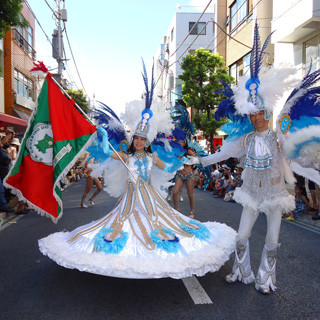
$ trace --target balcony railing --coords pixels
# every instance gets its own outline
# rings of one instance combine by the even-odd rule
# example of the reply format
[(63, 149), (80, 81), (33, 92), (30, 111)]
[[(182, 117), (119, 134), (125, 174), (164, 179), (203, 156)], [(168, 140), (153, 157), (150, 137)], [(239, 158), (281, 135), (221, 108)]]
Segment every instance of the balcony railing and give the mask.
[(15, 29), (13, 29), (13, 38), (17, 45), (24, 50), (33, 61), (37, 60), (36, 59), (36, 52), (23, 36)]

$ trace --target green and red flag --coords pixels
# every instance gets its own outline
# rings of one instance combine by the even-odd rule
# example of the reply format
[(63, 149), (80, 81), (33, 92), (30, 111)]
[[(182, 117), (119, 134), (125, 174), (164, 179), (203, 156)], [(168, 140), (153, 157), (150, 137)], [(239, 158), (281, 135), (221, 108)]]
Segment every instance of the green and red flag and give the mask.
[(42, 89), (38, 98), (38, 103), (30, 118), (28, 126), (22, 142), (17, 159), (12, 168), (5, 179), (4, 186), (11, 188), (13, 193), (17, 195), (19, 199), (25, 201), (32, 206), (39, 213), (49, 217), (56, 223), (61, 217), (63, 213), (62, 196), (60, 185), (60, 181), (72, 167), (79, 157), (91, 143), (96, 136), (96, 127), (89, 122), (76, 108), (74, 100), (69, 100), (61, 91), (53, 79), (49, 72), (45, 79)]

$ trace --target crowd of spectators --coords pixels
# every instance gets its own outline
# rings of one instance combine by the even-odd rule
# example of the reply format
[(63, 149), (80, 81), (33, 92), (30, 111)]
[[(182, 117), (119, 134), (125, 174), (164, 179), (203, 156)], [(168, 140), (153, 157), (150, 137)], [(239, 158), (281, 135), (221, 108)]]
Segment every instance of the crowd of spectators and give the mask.
[[(212, 193), (215, 198), (220, 198), (228, 202), (234, 202), (233, 195), (236, 188), (241, 187), (242, 183), (241, 177), (243, 169), (238, 163), (237, 159), (231, 158), (221, 164), (215, 164), (211, 166), (211, 176), (209, 180), (203, 171), (199, 168), (194, 169), (195, 179), (195, 187), (199, 189), (206, 190)], [(319, 210), (320, 200), (320, 187), (313, 182), (295, 174), (296, 180), (294, 191), (296, 207), (289, 215), (283, 215), (283, 217), (290, 221), (294, 221), (306, 215), (311, 215), (313, 220), (319, 220), (320, 218)]]
[(8, 173), (13, 163), (16, 159), (20, 146), (21, 146), (20, 141), (13, 130), (7, 129), (5, 133), (1, 135), (0, 142), (0, 211), (9, 214), (13, 213), (20, 214), (25, 214), (29, 212), (30, 208), (28, 208), (25, 202), (18, 200), (17, 196), (11, 193), (10, 189), (4, 188), (3, 183), (4, 179)]
[(242, 185), (242, 181), (241, 176), (243, 169), (240, 165), (237, 165), (235, 159), (227, 159), (230, 160), (220, 164), (215, 164), (211, 166), (211, 175), (209, 179), (205, 174), (200, 168), (194, 168), (195, 180), (195, 187), (199, 189), (206, 190), (212, 193), (215, 198), (221, 198), (225, 200), (223, 201), (233, 202), (233, 194), (236, 187), (240, 187)]

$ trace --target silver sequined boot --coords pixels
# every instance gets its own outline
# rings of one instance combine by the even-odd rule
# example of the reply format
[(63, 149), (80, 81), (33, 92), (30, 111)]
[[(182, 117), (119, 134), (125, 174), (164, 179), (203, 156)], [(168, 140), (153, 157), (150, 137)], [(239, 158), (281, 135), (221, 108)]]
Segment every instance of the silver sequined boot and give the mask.
[(270, 289), (274, 291), (276, 290), (276, 258), (278, 249), (280, 245), (278, 244), (265, 244), (262, 254), (260, 266), (256, 277), (255, 288), (259, 291), (264, 294), (270, 294)]
[(225, 277), (225, 281), (229, 283), (233, 283), (237, 281), (240, 281), (246, 284), (252, 283), (255, 279), (253, 272), (251, 271), (250, 256), (249, 242), (248, 240), (244, 241), (238, 240), (237, 245), (235, 253), (235, 259), (231, 274), (230, 274)]

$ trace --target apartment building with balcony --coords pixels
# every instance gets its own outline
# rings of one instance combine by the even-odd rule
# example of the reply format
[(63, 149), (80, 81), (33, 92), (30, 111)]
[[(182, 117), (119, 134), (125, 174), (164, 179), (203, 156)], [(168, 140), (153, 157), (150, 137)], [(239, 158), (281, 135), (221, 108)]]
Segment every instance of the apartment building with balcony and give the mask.
[[(155, 92), (158, 97), (169, 103), (173, 106), (176, 100), (182, 100), (181, 90), (182, 88), (182, 82), (178, 77), (183, 71), (181, 68), (180, 64), (183, 58), (188, 54), (194, 54), (196, 49), (201, 47), (207, 50), (214, 51), (216, 46), (215, 31), (215, 26), (212, 21), (215, 17), (214, 13), (205, 13), (201, 18), (197, 24), (196, 23), (201, 14), (198, 12), (176, 12), (172, 20), (156, 55), (155, 68), (155, 79), (159, 79)], [(191, 34), (185, 39), (191, 29), (192, 30)], [(196, 24), (195, 28), (192, 27)]]
[(312, 72), (320, 68), (320, 0), (293, 0), (279, 1), (273, 0), (273, 18), (271, 22), (271, 26), (274, 33), (271, 40), (275, 47), (275, 62), (280, 63), (289, 63), (297, 68), (300, 79), (305, 75), (306, 69), (308, 69), (312, 59)]
[[(272, 8), (272, 1), (268, 0), (218, 0), (218, 5), (217, 18), (225, 32), (221, 31), (224, 35), (225, 39), (225, 48), (226, 52), (225, 57), (226, 64), (229, 69), (231, 75), (237, 80), (242, 76), (248, 72), (249, 68), (251, 48), (252, 48), (253, 34), (255, 20), (257, 19), (259, 27), (260, 36), (262, 43), (266, 39), (271, 32)], [(266, 57), (263, 64), (267, 65), (272, 64), (274, 57), (274, 49), (272, 44), (269, 44), (266, 50)], [(220, 45), (223, 45), (223, 41)], [(218, 47), (219, 52), (220, 47)]]
[[(271, 22), (271, 28), (273, 32), (271, 41), (274, 45), (274, 62), (279, 65), (284, 64), (295, 67), (297, 70), (296, 76), (297, 80), (301, 80), (305, 75), (309, 67), (312, 60), (312, 72), (320, 68), (320, 0), (293, 0), (279, 1), (273, 0), (273, 18)], [(275, 119), (281, 108), (277, 108), (273, 115)]]
[(29, 23), (29, 27), (23, 28), (16, 26), (6, 33), (2, 43), (3, 47), (3, 52), (2, 56), (3, 62), (3, 78), (1, 79), (0, 86), (3, 93), (3, 98), (0, 102), (0, 133), (5, 131), (8, 128), (15, 130), (18, 135), (22, 135), (26, 128), (28, 119), (35, 106), (36, 96), (36, 78), (29, 73), (33, 66), (33, 62), (36, 58), (36, 53), (34, 49), (35, 43), (35, 19), (25, 3), (24, 2), (21, 14)]

